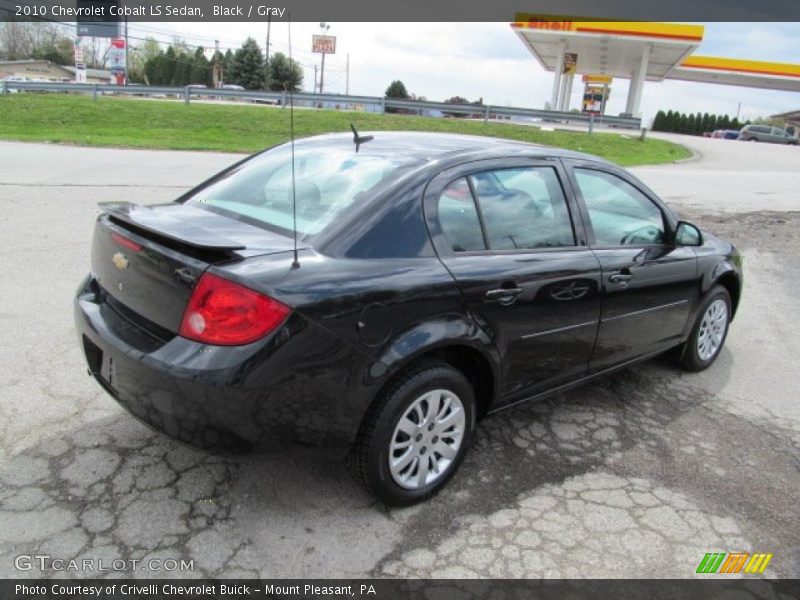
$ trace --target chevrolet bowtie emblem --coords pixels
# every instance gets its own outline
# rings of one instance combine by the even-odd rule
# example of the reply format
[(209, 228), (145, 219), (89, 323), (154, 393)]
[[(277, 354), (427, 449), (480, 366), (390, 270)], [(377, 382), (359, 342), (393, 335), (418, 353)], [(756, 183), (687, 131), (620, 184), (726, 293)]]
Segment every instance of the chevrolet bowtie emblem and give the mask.
[(126, 270), (129, 264), (129, 261), (123, 253), (117, 251), (112, 257), (112, 261), (116, 267), (120, 270)]

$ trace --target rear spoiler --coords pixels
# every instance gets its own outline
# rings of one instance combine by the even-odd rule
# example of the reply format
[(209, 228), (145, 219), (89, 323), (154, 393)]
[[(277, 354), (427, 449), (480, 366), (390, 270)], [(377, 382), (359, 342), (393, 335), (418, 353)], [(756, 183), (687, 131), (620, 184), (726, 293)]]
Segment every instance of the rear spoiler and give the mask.
[[(138, 205), (128, 202), (103, 202), (98, 204), (99, 211), (121, 226), (146, 233), (150, 233), (183, 246), (190, 246), (200, 250), (226, 252), (246, 249), (245, 245), (218, 234), (212, 229), (192, 225), (192, 220), (186, 218), (187, 214), (196, 211), (202, 214), (202, 210), (182, 204), (156, 205), (152, 207)], [(159, 207), (158, 211), (150, 210), (155, 207)], [(176, 207), (174, 211), (170, 210), (172, 206)], [(172, 211), (180, 214), (171, 215)]]

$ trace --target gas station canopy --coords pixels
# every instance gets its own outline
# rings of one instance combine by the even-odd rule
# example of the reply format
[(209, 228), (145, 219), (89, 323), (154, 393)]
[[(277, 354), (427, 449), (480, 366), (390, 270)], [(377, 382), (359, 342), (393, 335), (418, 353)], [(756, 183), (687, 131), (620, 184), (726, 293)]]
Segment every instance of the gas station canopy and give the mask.
[(632, 79), (625, 112), (639, 117), (643, 82), (673, 79), (780, 90), (800, 91), (800, 65), (697, 56), (693, 55), (703, 40), (704, 26), (691, 24), (648, 22), (575, 21), (549, 19), (521, 13), (512, 25), (517, 35), (541, 65), (555, 74), (551, 106), (555, 110), (567, 110), (574, 73), (612, 76)]

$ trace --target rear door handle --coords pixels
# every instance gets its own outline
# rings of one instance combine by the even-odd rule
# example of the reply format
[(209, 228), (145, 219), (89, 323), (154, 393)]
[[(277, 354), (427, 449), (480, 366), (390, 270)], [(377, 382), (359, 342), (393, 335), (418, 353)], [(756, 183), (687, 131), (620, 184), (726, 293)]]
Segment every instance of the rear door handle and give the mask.
[(627, 287), (628, 283), (634, 276), (632, 273), (623, 271), (623, 272), (613, 274), (609, 276), (609, 281), (612, 283), (617, 283), (621, 288)]
[(507, 288), (501, 288), (490, 290), (485, 293), (485, 301), (495, 301), (505, 306), (512, 304), (516, 301), (518, 295), (522, 293), (524, 289), (517, 287), (511, 287)]

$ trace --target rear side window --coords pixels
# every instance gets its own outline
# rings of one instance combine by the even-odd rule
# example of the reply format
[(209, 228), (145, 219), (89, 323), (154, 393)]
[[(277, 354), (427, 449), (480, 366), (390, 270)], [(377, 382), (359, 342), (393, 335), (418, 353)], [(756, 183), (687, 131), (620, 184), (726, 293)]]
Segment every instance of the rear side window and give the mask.
[(543, 248), (571, 246), (576, 244), (565, 196), (553, 167), (525, 167), (484, 172), (469, 176), (478, 202), (490, 247), (493, 250), (537, 249)]
[(588, 212), (597, 245), (615, 246), (623, 245), (658, 244), (664, 243), (666, 237), (663, 215), (660, 209), (648, 197), (622, 178), (606, 172), (587, 169), (575, 168), (574, 173)]
[(478, 251), (486, 249), (480, 222), (474, 200), (466, 178), (461, 178), (449, 184), (439, 197), (438, 206), (438, 216), (444, 234), (453, 252)]
[(377, 155), (366, 152), (356, 153), (352, 147), (326, 146), (301, 146), (296, 147), (293, 175), (290, 145), (283, 145), (268, 151), (244, 163), (217, 181), (200, 190), (188, 199), (189, 203), (209, 206), (242, 216), (273, 229), (292, 232), (296, 208), (297, 231), (302, 235), (314, 235), (353, 210), (359, 199), (369, 197), (380, 186), (396, 180), (413, 162), (398, 156)]

